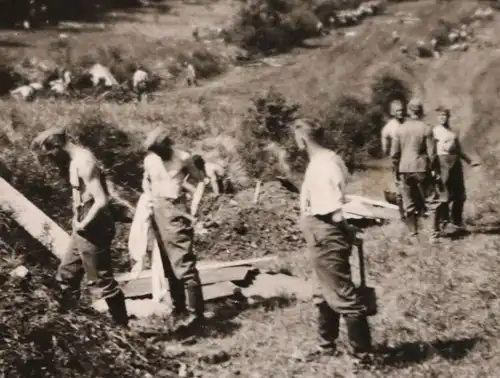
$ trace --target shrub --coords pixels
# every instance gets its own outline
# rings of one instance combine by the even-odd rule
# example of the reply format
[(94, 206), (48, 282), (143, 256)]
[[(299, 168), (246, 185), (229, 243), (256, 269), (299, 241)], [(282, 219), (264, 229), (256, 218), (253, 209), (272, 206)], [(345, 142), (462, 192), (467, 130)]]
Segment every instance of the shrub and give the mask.
[(387, 115), (389, 112), (390, 103), (394, 100), (401, 100), (406, 105), (412, 95), (412, 91), (407, 83), (395, 76), (389, 73), (384, 73), (375, 77), (371, 85), (371, 104)]
[(105, 120), (104, 116), (99, 112), (95, 112), (84, 116), (76, 121), (72, 126), (74, 130), (77, 140), (83, 145), (91, 149), (96, 156), (98, 160), (102, 163), (107, 174), (115, 183), (139, 190), (141, 186), (142, 171), (141, 168), (143, 155), (139, 147), (139, 142), (132, 140), (128, 134), (117, 126)]
[(307, 5), (285, 0), (252, 0), (242, 6), (228, 34), (231, 41), (253, 54), (261, 53), (268, 54), (287, 51), (294, 47), (302, 44), (306, 39), (319, 34), (317, 27), (319, 20), (316, 15), (309, 10)]
[(266, 93), (257, 96), (252, 99), (252, 103), (247, 115), (242, 125), (240, 136), (240, 142), (242, 147), (240, 153), (246, 165), (246, 169), (251, 176), (263, 180), (269, 179), (284, 171), (278, 158), (269, 148), (273, 144), (279, 146), (286, 146), (290, 145), (291, 135), (289, 131), (289, 125), (296, 118), (299, 108), (299, 104), (289, 103), (282, 94), (271, 87)]

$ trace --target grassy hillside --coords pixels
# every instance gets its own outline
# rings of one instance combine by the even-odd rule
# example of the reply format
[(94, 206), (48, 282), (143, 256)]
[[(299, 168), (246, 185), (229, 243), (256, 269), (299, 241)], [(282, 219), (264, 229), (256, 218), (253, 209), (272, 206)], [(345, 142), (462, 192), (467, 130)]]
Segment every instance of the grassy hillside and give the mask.
[[(406, 242), (404, 226), (395, 223), (365, 231), (370, 283), (377, 287), (382, 311), (372, 319), (375, 341), (382, 349), (378, 362), (371, 370), (354, 373), (343, 357), (305, 363), (290, 359), (297, 351), (311, 346), (314, 338), (314, 310), (312, 304), (283, 300), (278, 306), (247, 310), (227, 322), (231, 332), (213, 332), (191, 347), (165, 343), (183, 358), (169, 351), (164, 359), (179, 358), (189, 365), (198, 366), (197, 356), (202, 349), (221, 348), (231, 356), (230, 364), (210, 366), (202, 364), (203, 377), (419, 377), (494, 377), (500, 365), (497, 335), (500, 329), (496, 315), (498, 308), (499, 235), (498, 170), (500, 136), (495, 127), (498, 117), (498, 95), (500, 25), (496, 22), (482, 22), (473, 27), (476, 40), (466, 52), (445, 51), (440, 59), (417, 59), (403, 55), (398, 47), (403, 43), (413, 50), (418, 39), (428, 40), (440, 30), (440, 18), (459, 24), (478, 7), (475, 1), (423, 1), (391, 3), (383, 15), (364, 20), (363, 24), (308, 41), (308, 45), (272, 58), (277, 65), (235, 66), (234, 47), (218, 42), (196, 42), (191, 38), (192, 24), (220, 26), (228, 23), (240, 5), (223, 0), (206, 4), (173, 3), (169, 14), (117, 13), (113, 22), (98, 30), (67, 31), (71, 47), (70, 66), (80, 66), (93, 57), (125, 74), (133, 64), (144, 64), (161, 76), (174, 66), (177, 58), (198, 50), (209, 50), (224, 63), (214, 76), (207, 75), (199, 88), (185, 88), (181, 79), (169, 81), (149, 102), (120, 104), (93, 100), (59, 100), (39, 99), (29, 104), (5, 98), (0, 99), (1, 161), (7, 168), (4, 176), (37, 205), (67, 227), (69, 203), (51, 199), (70, 197), (55, 172), (42, 173), (27, 145), (36, 132), (53, 125), (71, 125), (75, 135), (107, 134), (98, 144), (113, 146), (113, 154), (99, 156), (118, 173), (122, 185), (136, 185), (140, 167), (139, 143), (146, 133), (158, 125), (168, 126), (181, 147), (201, 151), (213, 159), (228, 162), (231, 176), (242, 188), (235, 197), (238, 205), (229, 205), (227, 199), (202, 205), (222, 226), (197, 244), (200, 258), (234, 259), (243, 256), (277, 253), (281, 258), (277, 268), (285, 268), (301, 278), (311, 274), (302, 239), (294, 224), (297, 214), (297, 198), (272, 183), (265, 184), (259, 206), (251, 205), (254, 179), (244, 169), (238, 136), (252, 98), (272, 85), (292, 103), (299, 103), (301, 114), (315, 116), (327, 114), (341, 96), (352, 95), (369, 102), (373, 81), (384, 72), (401, 79), (424, 100), (428, 122), (434, 122), (433, 108), (441, 102), (452, 108), (452, 122), (460, 131), (467, 151), (484, 162), (480, 168), (466, 170), (469, 201), (465, 210), (473, 232), (460, 238), (447, 238), (441, 246), (429, 245), (422, 234), (422, 246), (413, 246)], [(64, 53), (54, 51), (59, 31), (0, 32), (0, 41), (11, 41), (2, 48), (2, 57), (9, 66), (34, 57), (51, 65), (66, 60)], [(387, 161), (375, 160), (366, 164), (366, 169), (357, 171), (349, 192), (380, 197), (390, 177)], [(126, 225), (115, 243), (115, 255), (122, 269), (126, 269)], [(422, 21), (411, 24), (398, 22), (408, 13)], [(401, 43), (393, 44), (391, 35), (394, 29), (401, 35)], [(24, 263), (37, 266), (37, 259), (32, 257)], [(138, 194), (130, 189), (127, 194), (134, 201)], [(9, 249), (2, 253), (6, 257), (16, 253)], [(21, 260), (26, 249), (18, 247)]]

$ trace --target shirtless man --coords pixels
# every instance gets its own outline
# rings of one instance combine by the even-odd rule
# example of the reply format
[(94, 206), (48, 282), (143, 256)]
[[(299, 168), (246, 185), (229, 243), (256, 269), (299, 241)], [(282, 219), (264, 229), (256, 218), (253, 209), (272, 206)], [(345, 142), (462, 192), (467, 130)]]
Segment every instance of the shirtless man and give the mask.
[(39, 146), (58, 167), (67, 167), (69, 162), (69, 179), (72, 189), (73, 211), (73, 229), (68, 250), (60, 262), (56, 278), (61, 288), (60, 302), (63, 311), (75, 305), (80, 296), (80, 285), (85, 273), (92, 292), (98, 297), (105, 299), (114, 322), (119, 326), (128, 327), (128, 318), (124, 295), (114, 277), (111, 265), (110, 245), (115, 235), (115, 226), (109, 203), (109, 195), (104, 177), (98, 167), (96, 159), (92, 152), (70, 141), (65, 130), (61, 128), (52, 128), (38, 135), (33, 142), (33, 146)]
[(439, 218), (438, 223), (442, 222), (444, 227), (450, 218), (450, 203), (451, 205), (451, 221), (453, 226), (460, 230), (464, 229), (463, 218), (463, 210), (466, 197), (465, 183), (463, 169), (462, 160), (473, 167), (479, 166), (479, 162), (474, 162), (463, 152), (459, 138), (457, 133), (452, 130), (450, 126), (450, 110), (444, 107), (440, 106), (436, 109), (439, 123), (433, 129), (433, 135), (436, 142), (437, 155), (439, 160), (440, 172), (439, 204), (436, 211)]
[(308, 122), (300, 120), (294, 124), (295, 139), (300, 149), (307, 150), (309, 157), (309, 164), (306, 171), (300, 194), (301, 220), (301, 228), (307, 243), (312, 260), (318, 285), (314, 298), (318, 312), (319, 328), (319, 341), (317, 347), (317, 352), (330, 354), (335, 352), (341, 316), (345, 319), (348, 331), (350, 354), (357, 359), (364, 360), (371, 351), (371, 333), (366, 313), (366, 308), (351, 279), (351, 271), (349, 259), (353, 245), (359, 242), (354, 228), (347, 223), (343, 216), (342, 206), (345, 201), (345, 188), (348, 177), (348, 171), (341, 157), (320, 145), (323, 130)]
[[(381, 132), (382, 151), (384, 156), (389, 156), (390, 154), (392, 142), (396, 131), (399, 127), (405, 120), (405, 111), (402, 101), (396, 100), (391, 102), (390, 109), (390, 114), (392, 117), (383, 128)], [(393, 168), (393, 181), (396, 194), (397, 206), (398, 204), (401, 219), (404, 219), (404, 211), (402, 203), (401, 186), (401, 182), (398, 177), (395, 170)]]
[(211, 184), (212, 190), (215, 196), (219, 196), (224, 190), (224, 185), (225, 171), (223, 167), (218, 164), (210, 162), (206, 162), (200, 155), (194, 155), (192, 158), (195, 165), (198, 169), (206, 175), (206, 182)]
[[(150, 204), (153, 227), (161, 253), (166, 276), (169, 282), (170, 292), (174, 309), (172, 314), (176, 325), (185, 326), (193, 324), (199, 324), (204, 318), (204, 301), (200, 279), (196, 264), (196, 256), (193, 251), (193, 243), (195, 218), (205, 187), (204, 179), (189, 157), (179, 153), (176, 149), (166, 130), (162, 128), (157, 128), (150, 133), (144, 145), (147, 155), (144, 160), (144, 168), (143, 189), (150, 199)], [(185, 180), (188, 175), (197, 180), (196, 188), (189, 184)], [(187, 196), (190, 191), (193, 199), (189, 210)]]

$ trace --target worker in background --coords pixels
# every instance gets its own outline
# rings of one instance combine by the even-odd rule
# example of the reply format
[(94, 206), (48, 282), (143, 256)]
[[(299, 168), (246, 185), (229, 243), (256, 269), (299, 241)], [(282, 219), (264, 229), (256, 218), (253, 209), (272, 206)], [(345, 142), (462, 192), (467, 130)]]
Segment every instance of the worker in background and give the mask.
[[(162, 257), (173, 305), (174, 326), (184, 327), (201, 324), (204, 319), (204, 301), (199, 273), (196, 264), (196, 256), (193, 251), (194, 226), (196, 213), (205, 188), (205, 184), (203, 178), (193, 164), (189, 156), (182, 156), (174, 147), (174, 143), (164, 128), (157, 128), (149, 134), (144, 146), (147, 152), (144, 162), (143, 190), (150, 202), (152, 225)], [(185, 179), (188, 175), (198, 182), (196, 187), (187, 184)], [(187, 192), (191, 192), (192, 196), (191, 207), (188, 206)]]
[(115, 226), (109, 202), (109, 192), (103, 175), (99, 168), (94, 154), (89, 150), (71, 142), (65, 130), (61, 128), (52, 128), (36, 136), (32, 146), (39, 146), (56, 165), (65, 173), (69, 173), (69, 179), (72, 189), (73, 214), (73, 229), (67, 252), (63, 256), (59, 265), (56, 278), (60, 286), (61, 291), (59, 297), (61, 309), (65, 311), (74, 306), (80, 297), (80, 287), (82, 279), (86, 274), (91, 291), (99, 297), (105, 299), (114, 322), (119, 326), (128, 327), (128, 318), (124, 295), (114, 277), (111, 265), (111, 243), (115, 235)]
[[(431, 128), (422, 121), (423, 113), (423, 106), (419, 99), (412, 99), (408, 105), (408, 113), (409, 117), (397, 130), (392, 141), (391, 155), (397, 179), (402, 181), (402, 197), (405, 214), (405, 219), (410, 231), (410, 235), (412, 238), (418, 235), (418, 227), (419, 219), (428, 209), (426, 202), (426, 185), (431, 175), (435, 177), (439, 174), (439, 167), (437, 163), (436, 148)], [(431, 241), (437, 240), (439, 233), (438, 216), (434, 213), (431, 235)]]
[(182, 64), (185, 70), (186, 80), (188, 86), (198, 86), (197, 76), (195, 68), (192, 64), (186, 61), (185, 60)]
[(438, 119), (438, 123), (433, 129), (433, 135), (436, 142), (436, 149), (440, 167), (439, 204), (437, 212), (443, 227), (447, 224), (450, 219), (450, 209), (451, 211), (451, 224), (459, 230), (464, 229), (463, 220), (463, 211), (466, 195), (462, 160), (473, 167), (477, 166), (480, 164), (472, 161), (462, 150), (461, 144), (457, 133), (451, 130), (450, 125), (450, 110), (441, 106), (436, 109)]
[(309, 162), (300, 193), (301, 227), (310, 252), (317, 280), (317, 290), (315, 294), (315, 304), (318, 310), (319, 332), (320, 339), (317, 345), (317, 354), (334, 354), (336, 350), (336, 342), (339, 335), (340, 316), (346, 321), (350, 348), (349, 351), (356, 361), (366, 361), (372, 348), (371, 333), (366, 313), (366, 308), (351, 279), (349, 259), (353, 244), (360, 242), (353, 227), (349, 225), (343, 217), (342, 206), (345, 201), (345, 188), (348, 177), (348, 171), (340, 156), (320, 145), (323, 136), (323, 128), (307, 121), (299, 120), (294, 123), (295, 138), (299, 148), (308, 152)]
[(225, 171), (223, 167), (218, 164), (211, 162), (206, 161), (199, 155), (192, 155), (193, 162), (198, 169), (205, 174), (206, 178), (206, 182), (211, 184), (212, 190), (215, 196), (219, 196), (220, 194), (224, 192), (225, 187), (224, 183), (225, 177)]
[[(390, 108), (390, 112), (391, 118), (382, 129), (381, 133), (382, 151), (384, 156), (390, 156), (392, 142), (395, 133), (401, 124), (404, 122), (406, 114), (403, 102), (399, 100), (391, 101)], [(393, 177), (394, 191), (396, 194), (396, 203), (399, 209), (401, 219), (404, 219), (404, 211), (402, 203), (401, 186), (401, 182), (393, 166)]]

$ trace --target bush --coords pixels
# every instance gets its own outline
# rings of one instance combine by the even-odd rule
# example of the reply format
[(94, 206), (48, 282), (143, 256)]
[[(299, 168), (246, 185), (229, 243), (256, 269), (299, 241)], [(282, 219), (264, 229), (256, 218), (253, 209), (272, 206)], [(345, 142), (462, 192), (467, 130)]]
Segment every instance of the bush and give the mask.
[(384, 73), (375, 77), (371, 86), (371, 104), (387, 115), (390, 109), (390, 103), (394, 100), (401, 100), (405, 106), (412, 95), (412, 91), (408, 84), (394, 75), (388, 73)]
[(107, 176), (111, 178), (113, 182), (134, 189), (141, 190), (142, 169), (141, 169), (143, 154), (139, 147), (139, 142), (132, 140), (128, 134), (117, 126), (105, 120), (104, 116), (98, 112), (83, 116), (72, 125), (76, 138), (81, 144), (91, 149), (99, 161), (102, 163)]
[(281, 163), (275, 153), (269, 149), (272, 145), (284, 147), (291, 145), (291, 134), (289, 130), (290, 123), (296, 118), (299, 108), (299, 104), (289, 103), (282, 94), (271, 87), (265, 94), (256, 96), (252, 100), (252, 104), (244, 121), (242, 127), (240, 134), (241, 151), (240, 153), (245, 164), (248, 172), (251, 176), (263, 180), (272, 179), (278, 174), (283, 173), (283, 168)]
[(292, 1), (280, 0), (252, 0), (243, 5), (237, 16), (232, 28), (228, 34), (231, 41), (253, 54), (261, 53), (266, 54), (285, 52), (296, 46), (301, 45), (306, 39), (320, 34), (317, 25), (319, 20), (315, 14), (311, 12), (305, 4)]

